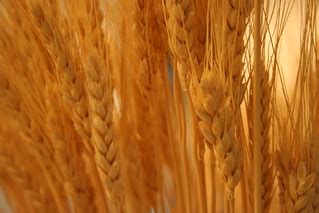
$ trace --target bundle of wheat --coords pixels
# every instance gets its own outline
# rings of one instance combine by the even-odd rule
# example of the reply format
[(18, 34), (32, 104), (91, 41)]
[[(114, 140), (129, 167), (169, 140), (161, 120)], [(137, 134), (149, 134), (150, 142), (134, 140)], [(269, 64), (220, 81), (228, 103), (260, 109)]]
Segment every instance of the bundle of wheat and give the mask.
[[(318, 122), (319, 117), (318, 88), (319, 83), (316, 32), (316, 0), (253, 0), (115, 0), (19, 0), (0, 0), (0, 187), (14, 212), (163, 212), (232, 212), (317, 212), (319, 208)], [(283, 36), (292, 11), (300, 11), (300, 52), (294, 88), (286, 85), (290, 79), (284, 75), (282, 55), (289, 52), (280, 45), (286, 42)]]

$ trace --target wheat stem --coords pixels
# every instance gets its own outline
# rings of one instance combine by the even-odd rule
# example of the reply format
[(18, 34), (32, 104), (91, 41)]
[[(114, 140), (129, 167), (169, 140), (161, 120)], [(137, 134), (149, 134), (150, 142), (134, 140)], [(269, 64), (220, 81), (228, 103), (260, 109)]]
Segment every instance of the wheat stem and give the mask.
[(187, 179), (186, 160), (185, 143), (183, 135), (183, 130), (182, 130), (184, 125), (182, 122), (184, 115), (183, 111), (184, 113), (183, 107), (181, 103), (181, 97), (180, 84), (178, 76), (176, 72), (173, 73), (173, 78), (175, 105), (175, 109), (177, 113), (177, 116), (180, 128), (179, 131), (179, 135), (182, 140), (181, 143), (181, 148), (179, 154), (179, 158), (181, 159), (181, 163), (182, 165), (180, 169), (180, 173), (182, 182), (182, 186), (183, 196), (182, 195), (183, 207), (184, 207), (186, 212), (189, 212), (191, 208), (190, 207), (190, 203), (189, 193), (188, 195), (189, 189)]
[(211, 204), (211, 210), (212, 212), (216, 212), (216, 208), (217, 198), (216, 194), (217, 194), (216, 177), (216, 161), (214, 152), (211, 151), (210, 153), (210, 157), (211, 167), (210, 165), (211, 173), (211, 184), (212, 184), (211, 188), (212, 192), (211, 197), (212, 195)]

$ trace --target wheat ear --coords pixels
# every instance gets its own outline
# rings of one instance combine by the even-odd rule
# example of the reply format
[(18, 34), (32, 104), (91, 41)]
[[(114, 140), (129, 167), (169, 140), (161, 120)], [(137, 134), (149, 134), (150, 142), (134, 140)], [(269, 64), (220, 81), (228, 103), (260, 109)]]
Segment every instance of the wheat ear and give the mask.
[(109, 70), (106, 70), (107, 66), (103, 64), (97, 53), (92, 53), (88, 56), (86, 69), (87, 77), (87, 85), (90, 117), (92, 124), (92, 143), (95, 148), (95, 157), (102, 183), (104, 184), (105, 190), (110, 190), (116, 211), (120, 211), (120, 187), (119, 183), (120, 173), (120, 169), (119, 160), (117, 156), (118, 149), (118, 145), (114, 136), (113, 119), (112, 89), (111, 79), (109, 79)]
[[(245, 28), (245, 21), (246, 13), (243, 12), (243, 6), (236, 1), (227, 1), (220, 5), (217, 3), (211, 3), (209, 7), (218, 7), (222, 6), (226, 9), (226, 22), (223, 18), (225, 15), (221, 12), (215, 22), (208, 23), (209, 28), (208, 33), (209, 36), (216, 36), (205, 40), (210, 42), (207, 46), (206, 60), (207, 62), (201, 76), (192, 78), (193, 82), (191, 86), (192, 97), (195, 110), (200, 120), (199, 124), (201, 131), (210, 147), (214, 149), (218, 166), (226, 183), (227, 205), (229, 211), (234, 211), (234, 188), (239, 182), (242, 170), (242, 149), (236, 138), (236, 124), (241, 102), (245, 91), (242, 82), (242, 76), (243, 64), (242, 60), (244, 44), (243, 41), (243, 32)], [(210, 10), (208, 16), (216, 17), (214, 10)], [(228, 39), (220, 40), (216, 39), (219, 35)]]
[(262, 213), (262, 193), (261, 189), (262, 185), (262, 148), (263, 144), (262, 139), (262, 131), (261, 127), (262, 123), (261, 118), (261, 110), (262, 106), (261, 97), (261, 83), (262, 73), (261, 54), (261, 13), (262, 7), (261, 0), (256, 0), (254, 3), (255, 14), (254, 25), (255, 29), (254, 34), (254, 65), (253, 88), (253, 113), (252, 128), (253, 145), (254, 179), (254, 212), (258, 213)]
[[(232, 79), (231, 87), (229, 88), (233, 96), (233, 101), (237, 106), (241, 104), (245, 93), (245, 86), (243, 83), (243, 74), (244, 76), (243, 67), (243, 57), (245, 48), (244, 35), (246, 27), (247, 21), (246, 19), (249, 15), (252, 8), (250, 2), (245, 0), (227, 0), (225, 4), (226, 16), (225, 14), (226, 21), (224, 28), (224, 35), (225, 39), (223, 43), (225, 46), (223, 53), (223, 58), (225, 73), (228, 77)], [(236, 108), (239, 109), (239, 107)]]
[[(263, 211), (268, 212), (271, 204), (273, 192), (274, 172), (273, 163), (273, 159), (271, 153), (271, 148), (272, 146), (270, 137), (271, 115), (271, 92), (272, 88), (269, 82), (269, 73), (265, 69), (263, 64), (260, 74), (261, 74), (261, 97), (263, 97), (260, 103), (261, 107), (260, 121), (261, 131), (260, 135), (261, 141), (261, 185), (262, 207)], [(253, 161), (252, 157), (253, 153), (253, 147), (254, 142), (252, 138), (252, 119), (253, 118), (249, 117), (250, 140), (253, 142), (249, 145), (250, 157), (250, 161)], [(252, 205), (254, 205), (253, 196), (253, 190), (254, 184), (252, 184), (252, 179), (249, 175), (248, 178), (249, 185), (251, 190), (249, 196), (249, 200)], [(252, 100), (250, 100), (248, 112), (247, 115), (252, 115)], [(248, 171), (252, 172), (252, 168), (248, 165)]]
[(151, 41), (150, 40), (151, 31), (150, 24), (150, 14), (148, 14), (150, 11), (150, 5), (149, 1), (141, 0), (137, 0), (133, 2), (132, 8), (133, 6), (134, 28), (134, 32), (135, 38), (133, 46), (134, 54), (136, 54), (137, 64), (135, 71), (137, 72), (135, 76), (138, 82), (138, 86), (139, 90), (143, 96), (147, 97), (151, 91), (152, 83), (154, 77), (151, 69), (150, 50)]
[[(55, 61), (58, 79), (62, 94), (68, 104), (74, 124), (75, 128), (82, 139), (88, 150), (93, 151), (93, 148), (90, 143), (89, 140), (91, 134), (91, 130), (88, 115), (87, 102), (86, 98), (80, 73), (81, 68), (78, 59), (69, 50), (74, 47), (71, 47), (72, 41), (65, 39), (70, 35), (64, 35), (61, 30), (61, 28), (65, 28), (66, 32), (71, 34), (71, 30), (64, 20), (57, 20), (52, 15), (58, 12), (57, 4), (56, 6), (52, 1), (49, 5), (33, 4), (31, 5), (33, 18), (34, 21), (33, 26), (39, 33), (45, 46), (49, 47), (49, 56), (51, 53), (52, 60)], [(55, 13), (51, 13), (46, 11), (45, 7), (54, 8)], [(60, 26), (60, 24), (64, 24), (64, 26)], [(61, 14), (59, 17), (63, 17)]]
[(284, 196), (285, 198), (284, 202), (286, 210), (286, 212), (314, 212), (312, 204), (312, 198), (314, 194), (314, 188), (315, 174), (309, 171), (304, 161), (301, 161), (298, 166), (296, 172), (291, 172), (288, 177), (288, 187), (285, 192)]
[(94, 195), (91, 185), (92, 181), (88, 174), (84, 173), (84, 171), (79, 171), (79, 165), (83, 163), (79, 155), (83, 153), (76, 150), (81, 147), (71, 120), (65, 110), (60, 110), (65, 108), (62, 99), (59, 99), (59, 92), (56, 84), (46, 88), (47, 114), (47, 128), (50, 133), (49, 137), (52, 142), (55, 160), (58, 168), (62, 175), (63, 183), (66, 192), (70, 200), (70, 196), (73, 202), (70, 208), (76, 212), (83, 212), (96, 210), (98, 205), (103, 206), (105, 204), (105, 200), (99, 202), (92, 205), (95, 200), (95, 197), (103, 197), (104, 194)]
[(210, 147), (214, 149), (218, 168), (219, 168), (226, 185), (226, 191), (228, 200), (231, 204), (234, 199), (233, 194), (235, 187), (239, 182), (242, 170), (242, 164), (241, 147), (235, 138), (235, 130), (232, 121), (232, 111), (230, 105), (226, 105), (223, 96), (223, 89), (221, 84), (222, 80), (218, 79), (218, 76), (214, 74), (214, 71), (208, 70), (204, 70), (200, 84), (191, 89), (194, 107), (196, 112), (200, 119), (199, 124), (200, 129), (205, 138), (206, 141)]
[(181, 93), (180, 88), (187, 91), (189, 89), (190, 77), (190, 73), (192, 65), (192, 59), (195, 54), (194, 41), (196, 37), (196, 30), (195, 26), (196, 22), (195, 15), (195, 8), (194, 1), (179, 1), (173, 0), (175, 1), (164, 1), (166, 26), (168, 37), (168, 45), (174, 57), (174, 80), (174, 90), (176, 109), (177, 114), (178, 112), (178, 117), (180, 128), (180, 135), (182, 143), (181, 148), (181, 173), (186, 177), (182, 179), (183, 198), (184, 197), (188, 198), (183, 205), (187, 210), (191, 210), (190, 207), (193, 203), (192, 194), (188, 193), (191, 187), (189, 179), (191, 177), (186, 149), (186, 134), (185, 111), (185, 106), (182, 105), (182, 97), (183, 93)]
[(194, 26), (195, 22), (195, 12), (194, 1), (185, 0), (179, 1), (174, 0), (172, 1), (165, 1), (165, 5), (167, 12), (168, 17), (166, 22), (168, 34), (168, 42), (170, 49), (174, 56), (177, 63), (177, 70), (179, 79), (183, 89), (188, 90), (190, 78), (190, 73), (192, 65), (191, 59), (194, 54), (194, 40), (196, 36), (196, 30)]

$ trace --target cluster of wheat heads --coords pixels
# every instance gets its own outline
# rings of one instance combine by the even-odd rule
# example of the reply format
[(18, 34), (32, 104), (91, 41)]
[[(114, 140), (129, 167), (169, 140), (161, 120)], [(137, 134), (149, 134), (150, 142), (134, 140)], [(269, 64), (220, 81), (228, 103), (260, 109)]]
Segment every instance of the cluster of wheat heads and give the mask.
[[(0, 187), (12, 212), (109, 212), (120, 213), (175, 212), (180, 213), (233, 212), (319, 212), (319, 72), (316, 35), (316, 0), (61, 0), (0, 0)], [(300, 42), (299, 55), (294, 89), (290, 91), (286, 83), (287, 75), (281, 64), (282, 48), (283, 34), (293, 8), (300, 11)]]

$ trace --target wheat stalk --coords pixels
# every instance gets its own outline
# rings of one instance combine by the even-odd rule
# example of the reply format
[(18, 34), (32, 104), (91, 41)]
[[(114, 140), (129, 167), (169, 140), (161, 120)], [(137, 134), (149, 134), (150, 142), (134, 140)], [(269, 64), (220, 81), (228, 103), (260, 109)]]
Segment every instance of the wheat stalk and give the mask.
[(297, 171), (289, 172), (289, 178), (285, 179), (289, 181), (286, 183), (288, 187), (284, 193), (284, 203), (286, 212), (314, 212), (312, 204), (312, 198), (314, 194), (314, 183), (315, 177), (314, 173), (310, 173), (304, 161), (303, 161), (298, 164)]

